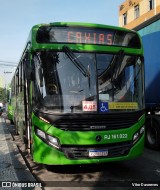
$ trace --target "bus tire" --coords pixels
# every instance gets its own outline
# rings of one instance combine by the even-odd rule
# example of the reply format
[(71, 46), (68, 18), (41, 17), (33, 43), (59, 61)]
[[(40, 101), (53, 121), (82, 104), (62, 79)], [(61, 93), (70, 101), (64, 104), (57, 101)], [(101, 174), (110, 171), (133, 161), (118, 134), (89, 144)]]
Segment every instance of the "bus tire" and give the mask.
[(149, 116), (146, 118), (145, 129), (146, 127), (145, 134), (145, 142), (147, 147), (153, 149), (153, 150), (157, 150), (160, 149), (160, 119), (159, 117), (154, 115), (155, 116)]

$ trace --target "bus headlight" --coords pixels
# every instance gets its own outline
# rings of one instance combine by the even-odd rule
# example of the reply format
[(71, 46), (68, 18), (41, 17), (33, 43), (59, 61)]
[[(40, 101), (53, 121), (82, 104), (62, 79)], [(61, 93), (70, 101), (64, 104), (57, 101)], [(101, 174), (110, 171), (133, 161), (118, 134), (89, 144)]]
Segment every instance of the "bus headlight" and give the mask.
[(136, 141), (134, 140), (138, 139), (139, 135), (139, 132), (136, 132), (133, 137), (133, 141)]
[(52, 146), (57, 149), (60, 149), (60, 144), (58, 139), (45, 133), (45, 132), (37, 128), (36, 131), (36, 135), (42, 140), (46, 143)]
[(53, 146), (58, 149), (60, 148), (59, 144), (58, 139), (49, 135), (47, 135), (49, 144)]
[(42, 131), (38, 129), (37, 128), (36, 132), (38, 136), (44, 139), (46, 139), (45, 133)]
[(140, 138), (143, 134), (145, 130), (145, 127), (143, 125), (133, 136), (133, 144), (135, 144)]
[(145, 129), (144, 125), (140, 130), (140, 134), (143, 134), (145, 130)]

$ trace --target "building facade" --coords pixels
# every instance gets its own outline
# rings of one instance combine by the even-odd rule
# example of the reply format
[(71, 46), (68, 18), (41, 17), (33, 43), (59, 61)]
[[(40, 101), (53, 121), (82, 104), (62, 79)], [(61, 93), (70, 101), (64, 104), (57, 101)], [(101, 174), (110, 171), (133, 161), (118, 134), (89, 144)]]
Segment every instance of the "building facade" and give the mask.
[(119, 26), (126, 28), (131, 29), (135, 28), (148, 20), (152, 18), (158, 14), (160, 14), (160, 0), (127, 0), (119, 6)]

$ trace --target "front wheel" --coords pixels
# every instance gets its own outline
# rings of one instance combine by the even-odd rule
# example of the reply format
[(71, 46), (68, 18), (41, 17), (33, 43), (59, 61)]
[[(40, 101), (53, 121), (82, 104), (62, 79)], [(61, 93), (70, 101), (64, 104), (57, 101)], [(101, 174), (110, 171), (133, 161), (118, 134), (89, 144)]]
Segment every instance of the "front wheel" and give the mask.
[(160, 149), (160, 118), (157, 116), (148, 116), (146, 119), (145, 128), (146, 126), (146, 131), (145, 138), (146, 146), (149, 148), (156, 150)]

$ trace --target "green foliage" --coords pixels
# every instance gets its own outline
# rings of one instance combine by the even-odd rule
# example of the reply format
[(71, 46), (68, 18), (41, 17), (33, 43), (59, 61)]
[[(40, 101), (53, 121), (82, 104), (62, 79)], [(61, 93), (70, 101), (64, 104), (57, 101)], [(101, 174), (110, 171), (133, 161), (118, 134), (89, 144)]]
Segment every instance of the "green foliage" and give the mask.
[(7, 97), (6, 94), (6, 89), (5, 88), (1, 88), (0, 86), (0, 102), (6, 102)]

